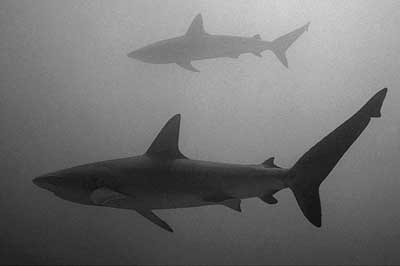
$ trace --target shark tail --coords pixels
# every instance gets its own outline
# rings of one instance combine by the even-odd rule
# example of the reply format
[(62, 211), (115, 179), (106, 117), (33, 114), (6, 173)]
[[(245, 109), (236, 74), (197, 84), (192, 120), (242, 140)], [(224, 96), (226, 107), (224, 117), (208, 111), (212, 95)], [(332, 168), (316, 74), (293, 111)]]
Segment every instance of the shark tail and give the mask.
[(321, 207), (319, 193), (319, 187), (347, 150), (360, 135), (369, 123), (372, 117), (381, 117), (380, 111), (387, 92), (386, 87), (377, 93), (357, 112), (350, 118), (311, 148), (300, 158), (290, 170), (287, 183), (289, 187), (293, 192), (300, 208), (305, 216), (311, 223), (317, 227), (321, 227)]
[(276, 39), (270, 43), (270, 48), (274, 53), (283, 65), (288, 68), (288, 61), (286, 56), (286, 52), (289, 47), (306, 31), (308, 30), (310, 22), (305, 25), (291, 32)]

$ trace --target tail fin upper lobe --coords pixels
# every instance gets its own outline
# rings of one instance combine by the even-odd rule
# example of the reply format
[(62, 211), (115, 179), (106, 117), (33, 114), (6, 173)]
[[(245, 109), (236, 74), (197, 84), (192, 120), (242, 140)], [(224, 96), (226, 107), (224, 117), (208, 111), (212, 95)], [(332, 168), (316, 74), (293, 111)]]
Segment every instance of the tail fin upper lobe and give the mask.
[(306, 31), (308, 30), (310, 22), (308, 23), (302, 27), (295, 30), (272, 41), (270, 50), (271, 49), (280, 61), (285, 67), (288, 67), (288, 62), (286, 56), (286, 52), (289, 47)]
[(319, 194), (319, 186), (328, 175), (344, 154), (353, 143), (360, 135), (369, 123), (372, 117), (380, 117), (380, 111), (388, 89), (385, 88), (376, 93), (362, 108), (349, 119), (316, 144), (299, 159), (290, 171), (288, 185), (294, 193), (296, 199), (303, 213), (310, 222), (317, 227), (321, 227), (321, 208)]

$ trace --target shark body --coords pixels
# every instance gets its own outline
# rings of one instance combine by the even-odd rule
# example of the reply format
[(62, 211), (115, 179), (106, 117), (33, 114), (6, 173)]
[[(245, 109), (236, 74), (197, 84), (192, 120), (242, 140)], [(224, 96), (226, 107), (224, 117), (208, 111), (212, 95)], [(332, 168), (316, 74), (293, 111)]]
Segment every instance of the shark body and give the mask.
[(36, 185), (52, 192), (60, 198), (81, 204), (134, 210), (165, 230), (172, 232), (172, 228), (154, 213), (153, 210), (192, 207), (208, 205), (222, 205), (241, 212), (241, 199), (256, 197), (269, 204), (274, 204), (278, 202), (273, 194), (288, 187), (292, 190), (301, 209), (308, 220), (317, 227), (321, 227), (321, 208), (319, 196), (319, 186), (347, 150), (367, 126), (372, 117), (380, 117), (380, 110), (388, 89), (383, 89), (376, 94), (357, 112), (349, 119), (316, 144), (299, 159), (292, 168), (284, 169), (275, 165), (273, 156), (261, 164), (244, 165), (192, 160), (183, 155), (178, 148), (180, 121), (180, 115), (176, 115), (169, 120), (159, 133), (144, 155), (83, 165), (51, 173), (38, 177), (33, 180)]
[(238, 58), (241, 54), (250, 53), (260, 57), (262, 52), (266, 50), (272, 50), (284, 66), (288, 67), (288, 62), (286, 56), (286, 51), (292, 43), (308, 29), (309, 23), (271, 42), (262, 40), (259, 34), (249, 37), (243, 37), (223, 35), (213, 35), (208, 33), (204, 30), (202, 17), (199, 13), (195, 18), (185, 35), (178, 37), (157, 42), (134, 51), (128, 54), (129, 57), (148, 63), (157, 64), (169, 64), (174, 63), (190, 71), (199, 72), (192, 64), (191, 61), (223, 57), (234, 58)]

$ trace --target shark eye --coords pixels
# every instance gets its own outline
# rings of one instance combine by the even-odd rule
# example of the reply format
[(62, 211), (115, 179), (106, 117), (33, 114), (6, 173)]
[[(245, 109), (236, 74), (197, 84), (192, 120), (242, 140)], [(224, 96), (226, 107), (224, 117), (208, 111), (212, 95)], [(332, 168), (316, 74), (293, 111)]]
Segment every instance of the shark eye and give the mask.
[(104, 179), (102, 178), (97, 178), (96, 181), (96, 187), (98, 188), (106, 186), (105, 185)]
[(90, 190), (94, 190), (105, 186), (105, 182), (103, 178), (97, 177), (92, 177), (87, 180), (87, 188)]

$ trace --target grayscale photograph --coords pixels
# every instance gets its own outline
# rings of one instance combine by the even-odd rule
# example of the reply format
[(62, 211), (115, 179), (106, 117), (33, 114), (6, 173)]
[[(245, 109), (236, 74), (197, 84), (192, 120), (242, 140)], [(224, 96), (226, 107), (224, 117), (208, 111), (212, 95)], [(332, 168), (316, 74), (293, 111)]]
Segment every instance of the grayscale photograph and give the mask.
[(0, 177), (0, 265), (400, 265), (400, 195), (400, 73), (400, 0), (325, 0), (233, 0), (1, 0), (0, 7)]

